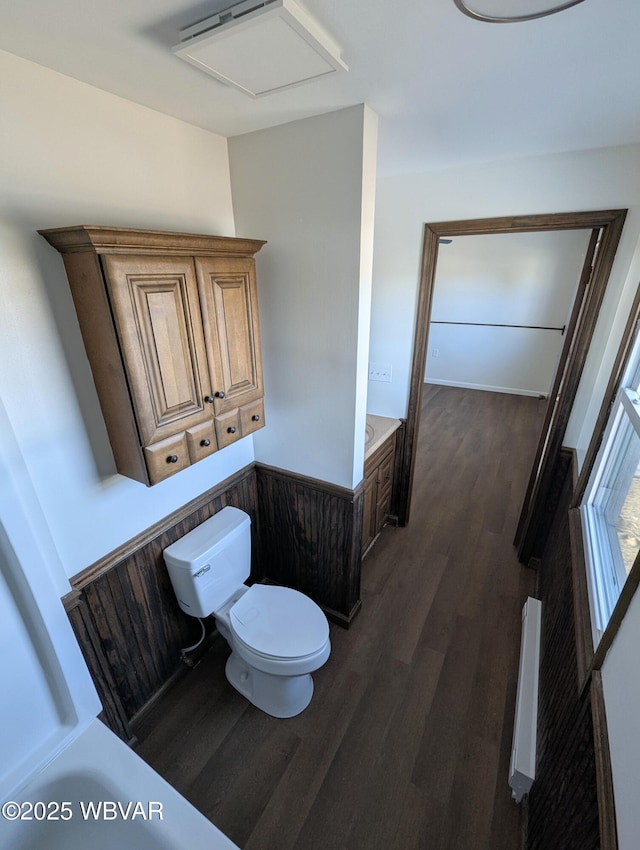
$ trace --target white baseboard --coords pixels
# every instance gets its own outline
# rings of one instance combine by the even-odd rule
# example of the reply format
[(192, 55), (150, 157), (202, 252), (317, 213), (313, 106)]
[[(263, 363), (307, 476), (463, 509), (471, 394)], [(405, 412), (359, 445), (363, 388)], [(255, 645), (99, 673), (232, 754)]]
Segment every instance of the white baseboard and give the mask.
[(469, 389), (496, 392), (510, 394), (514, 394), (546, 399), (548, 395), (548, 390), (541, 391), (509, 387), (504, 387), (484, 385), (428, 378), (424, 382), (430, 384), (463, 388)]

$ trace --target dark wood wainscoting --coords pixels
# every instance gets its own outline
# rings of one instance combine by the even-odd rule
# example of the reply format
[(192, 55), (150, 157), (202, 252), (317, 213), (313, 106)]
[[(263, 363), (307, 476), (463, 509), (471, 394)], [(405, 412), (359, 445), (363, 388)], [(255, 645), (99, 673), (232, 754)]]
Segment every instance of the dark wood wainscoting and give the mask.
[(179, 650), (196, 642), (201, 633), (198, 621), (184, 614), (178, 606), (162, 556), (163, 549), (227, 505), (233, 505), (247, 512), (252, 518), (253, 563), (256, 574), (260, 574), (258, 545), (259, 528), (256, 473), (252, 465), (201, 496), (72, 578), (73, 591), (63, 600), (75, 633), (103, 704), (105, 721), (124, 741), (133, 739), (129, 722), (183, 668)]
[(591, 701), (593, 692), (588, 688), (581, 691), (577, 668), (569, 513), (572, 484), (571, 458), (563, 451), (564, 461), (558, 466), (561, 489), (556, 512), (545, 551), (539, 565), (537, 593), (543, 604), (539, 697), (537, 776), (529, 797), (528, 812), (528, 850), (596, 850), (601, 847), (598, 789), (599, 778), (602, 787), (607, 778), (598, 776)]
[(360, 608), (360, 579), (363, 503), (363, 487), (350, 490), (263, 465), (257, 464), (258, 496), (261, 517), (260, 562), (264, 579), (301, 590), (322, 606), (329, 618), (347, 627)]
[(251, 465), (139, 535), (71, 579), (73, 590), (62, 600), (103, 704), (105, 721), (123, 740), (133, 740), (130, 722), (184, 668), (179, 654), (182, 647), (193, 645), (202, 633), (198, 621), (182, 613), (176, 601), (162, 554), (167, 546), (229, 504), (243, 509), (252, 517), (252, 581), (270, 581), (298, 589), (313, 598), (335, 622), (348, 626), (360, 607), (360, 580), (363, 495), (362, 488), (352, 491), (268, 467)]

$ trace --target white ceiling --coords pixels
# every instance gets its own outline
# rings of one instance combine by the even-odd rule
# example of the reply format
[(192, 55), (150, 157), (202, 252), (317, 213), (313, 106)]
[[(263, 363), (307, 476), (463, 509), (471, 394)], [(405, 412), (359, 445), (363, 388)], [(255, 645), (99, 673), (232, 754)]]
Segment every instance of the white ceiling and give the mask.
[(379, 174), (388, 175), (519, 156), (640, 142), (640, 3), (636, 0), (589, 0), (553, 16), (529, 22), (497, 25), (477, 22), (457, 11), (452, 0), (299, 0), (339, 44), (350, 71), (256, 100), (228, 87), (172, 55), (170, 48), (179, 42), (178, 30), (233, 4), (231, 0), (0, 0), (0, 48), (131, 100), (228, 137), (366, 101), (379, 116)]

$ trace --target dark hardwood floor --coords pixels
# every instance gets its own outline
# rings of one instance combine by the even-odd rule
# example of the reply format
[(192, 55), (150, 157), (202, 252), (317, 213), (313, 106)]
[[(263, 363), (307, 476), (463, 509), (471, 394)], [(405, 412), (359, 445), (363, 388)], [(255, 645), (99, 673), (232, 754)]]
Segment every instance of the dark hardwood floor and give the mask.
[(426, 385), (411, 520), (405, 529), (386, 527), (362, 566), (362, 610), (349, 631), (331, 625), (332, 653), (326, 665), (314, 674), (315, 692), (310, 708), (294, 719), (277, 721), (251, 706), (225, 682), (223, 667), (229, 648), (218, 638), (199, 664), (137, 724), (138, 753), (244, 850), (514, 850), (521, 844), (521, 809), (511, 800), (507, 781), (516, 687), (522, 603), (534, 591), (535, 574), (517, 563), (512, 541), (544, 411), (544, 401), (523, 397)]

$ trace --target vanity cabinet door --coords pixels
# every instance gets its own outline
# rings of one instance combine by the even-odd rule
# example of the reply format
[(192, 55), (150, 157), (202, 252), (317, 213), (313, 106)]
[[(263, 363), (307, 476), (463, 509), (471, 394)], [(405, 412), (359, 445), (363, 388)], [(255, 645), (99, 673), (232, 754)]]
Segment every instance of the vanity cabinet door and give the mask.
[(263, 386), (255, 270), (254, 261), (241, 258), (216, 258), (196, 257), (195, 262), (207, 351), (211, 374), (216, 416), (263, 398)]
[(107, 256), (102, 259), (129, 385), (143, 446), (147, 446), (213, 419), (212, 405), (204, 399), (211, 396), (211, 387), (193, 262), (190, 258)]

